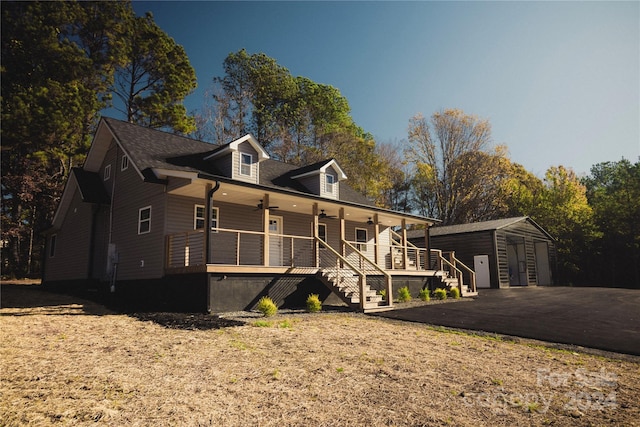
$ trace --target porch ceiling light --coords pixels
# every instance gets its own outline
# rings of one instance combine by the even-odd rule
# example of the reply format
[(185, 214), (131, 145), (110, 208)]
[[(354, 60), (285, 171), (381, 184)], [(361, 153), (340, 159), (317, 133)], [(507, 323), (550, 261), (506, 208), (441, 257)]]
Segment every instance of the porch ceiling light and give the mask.
[(367, 223), (369, 225), (373, 225), (374, 223), (371, 217), (369, 217)]

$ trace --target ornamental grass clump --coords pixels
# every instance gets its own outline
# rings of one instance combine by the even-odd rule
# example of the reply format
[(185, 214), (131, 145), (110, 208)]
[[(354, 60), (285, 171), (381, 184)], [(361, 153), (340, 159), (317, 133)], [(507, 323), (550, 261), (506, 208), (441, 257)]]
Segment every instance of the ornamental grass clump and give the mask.
[(440, 300), (444, 300), (447, 299), (447, 293), (445, 289), (441, 288), (437, 288), (433, 293), (435, 298)]
[(259, 301), (256, 308), (266, 317), (274, 316), (277, 312), (279, 310), (271, 298), (264, 295)]
[(314, 313), (317, 312), (321, 311), (322, 307), (322, 304), (319, 298), (319, 294), (310, 294), (307, 299), (306, 302), (307, 311)]
[(430, 293), (429, 289), (425, 288), (426, 289), (421, 289), (419, 292), (419, 299), (421, 299), (423, 301), (430, 301)]
[(398, 298), (399, 302), (407, 302), (411, 300), (412, 298), (408, 287), (406, 286), (405, 286), (398, 289)]
[(459, 299), (460, 297), (460, 292), (458, 288), (456, 287), (454, 287), (450, 289), (449, 293), (451, 298), (455, 299)]

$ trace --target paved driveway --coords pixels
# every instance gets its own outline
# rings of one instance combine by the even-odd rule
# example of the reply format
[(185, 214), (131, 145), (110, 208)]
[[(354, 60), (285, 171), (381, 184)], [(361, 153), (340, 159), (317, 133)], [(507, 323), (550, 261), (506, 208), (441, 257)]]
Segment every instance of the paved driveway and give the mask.
[(576, 345), (627, 354), (640, 355), (640, 290), (604, 288), (550, 287), (527, 287), (521, 288), (479, 290), (479, 295), (474, 301), (446, 304), (429, 305), (375, 314), (388, 318), (516, 336), (551, 342)]

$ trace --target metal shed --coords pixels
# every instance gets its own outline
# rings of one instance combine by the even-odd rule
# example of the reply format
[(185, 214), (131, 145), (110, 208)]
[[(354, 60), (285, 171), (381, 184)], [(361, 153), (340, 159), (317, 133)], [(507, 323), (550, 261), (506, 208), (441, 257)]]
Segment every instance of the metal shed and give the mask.
[[(556, 268), (556, 254), (555, 239), (532, 219), (526, 216), (451, 226), (434, 227), (429, 230), (430, 247), (437, 247), (445, 251), (455, 251), (455, 256), (477, 273), (477, 288), (503, 288), (518, 286), (553, 285)], [(409, 241), (420, 247), (425, 247), (424, 229), (408, 232)]]

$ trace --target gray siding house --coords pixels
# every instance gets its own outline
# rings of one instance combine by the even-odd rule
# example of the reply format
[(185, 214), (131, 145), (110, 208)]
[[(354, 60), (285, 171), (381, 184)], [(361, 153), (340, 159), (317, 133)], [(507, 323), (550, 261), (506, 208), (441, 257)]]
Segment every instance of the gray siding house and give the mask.
[[(450, 270), (429, 268), (439, 253), (410, 244), (405, 233), (409, 226), (431, 227), (438, 220), (379, 208), (348, 185), (347, 177), (334, 158), (301, 167), (274, 160), (250, 134), (224, 145), (215, 145), (105, 117), (100, 121), (84, 165), (71, 172), (48, 234), (43, 281), (46, 287), (107, 292), (122, 302), (171, 309), (217, 312), (252, 308), (261, 296), (270, 295), (278, 305), (302, 305), (309, 293), (317, 293), (328, 302), (341, 300), (360, 310), (391, 308), (395, 287), (407, 285), (416, 292), (432, 280), (452, 280)], [(454, 280), (463, 291), (463, 278)]]
[[(513, 286), (551, 285), (555, 274), (556, 264), (556, 256), (555, 239), (529, 217), (515, 217), (505, 219), (457, 225), (433, 227), (428, 230), (430, 245), (445, 250), (443, 257), (454, 251), (456, 258), (473, 269), (476, 274), (476, 287), (481, 288), (505, 288)], [(425, 247), (424, 231), (408, 231), (408, 240), (417, 246)]]

